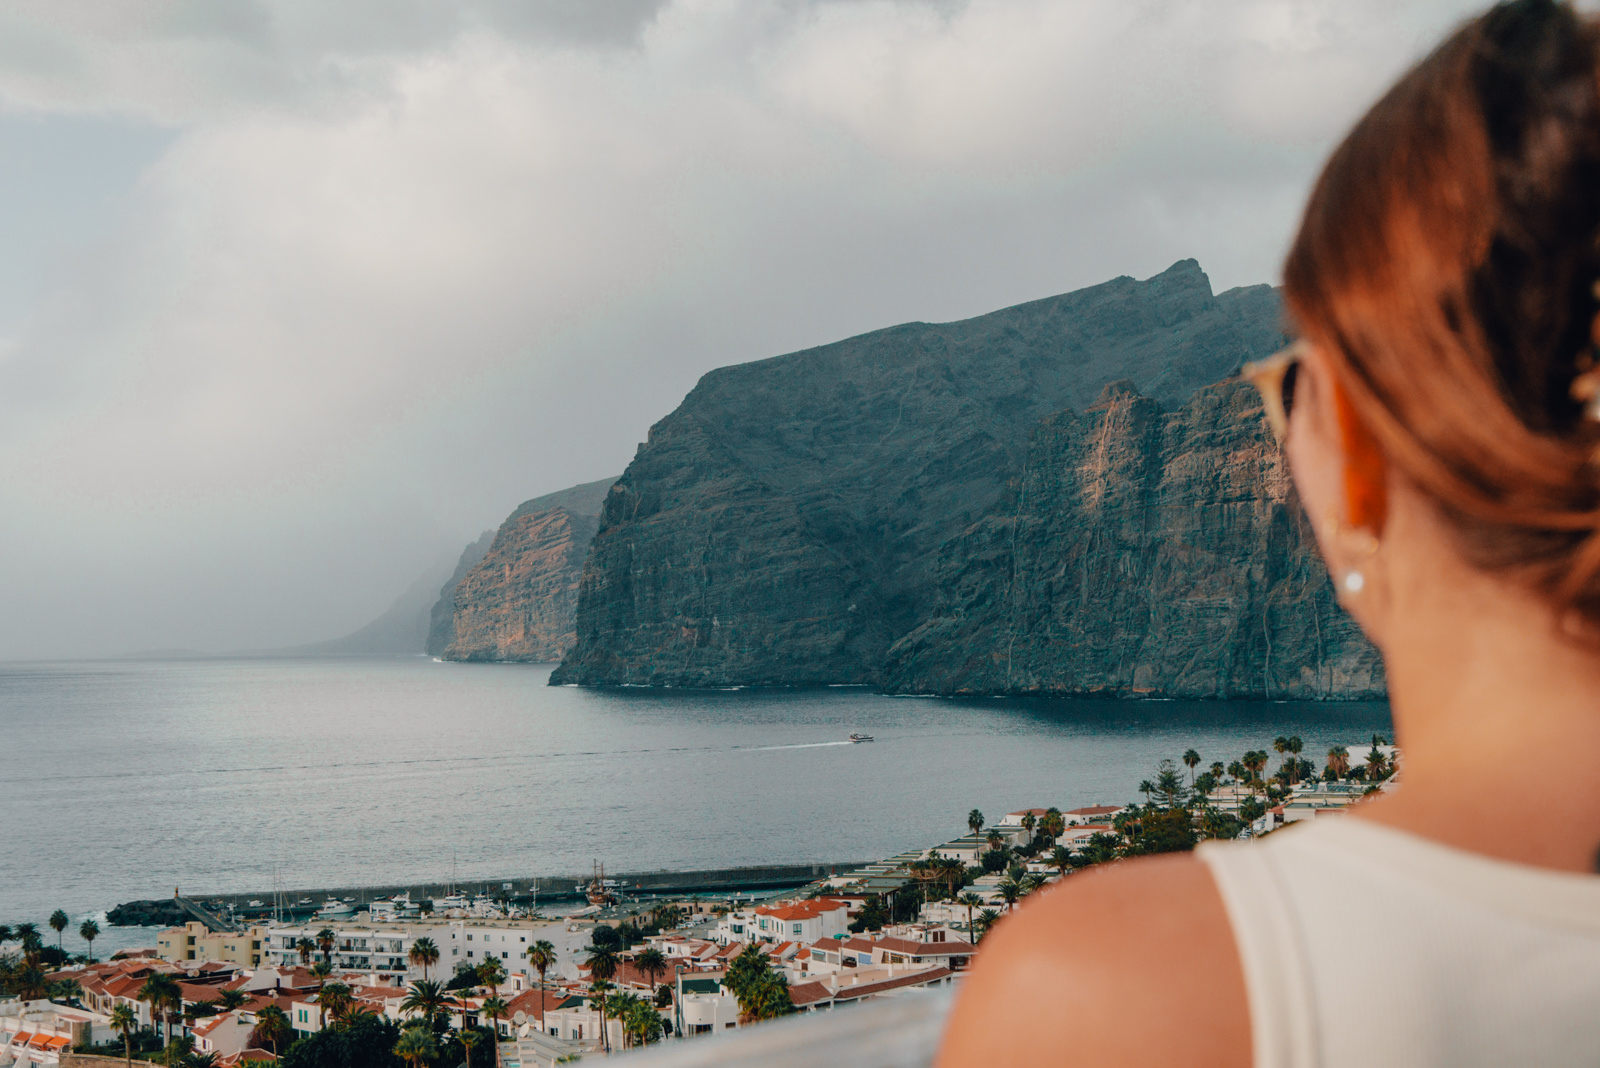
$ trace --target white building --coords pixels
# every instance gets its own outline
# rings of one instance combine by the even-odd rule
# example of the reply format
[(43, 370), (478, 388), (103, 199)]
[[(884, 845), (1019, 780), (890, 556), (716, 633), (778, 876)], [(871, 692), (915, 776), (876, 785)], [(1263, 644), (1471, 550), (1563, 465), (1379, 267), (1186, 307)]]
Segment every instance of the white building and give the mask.
[(675, 1010), (684, 1037), (710, 1035), (737, 1028), (740, 1014), (737, 999), (721, 985), (719, 977), (681, 976), (677, 981)]
[(1063, 813), (1068, 825), (1098, 823), (1108, 824), (1119, 814), (1124, 810), (1125, 806), (1097, 804), (1070, 810)]
[[(508, 976), (517, 975), (525, 981), (537, 975), (526, 958), (531, 945), (548, 935), (549, 922), (517, 919), (457, 919), (433, 921), (426, 920), (392, 924), (348, 921), (311, 922), (303, 925), (272, 926), (265, 934), (262, 962), (291, 967), (302, 963), (297, 946), (302, 937), (314, 943), (318, 932), (326, 927), (336, 934), (330, 961), (336, 971), (369, 973), (384, 981), (406, 984), (423, 977), (423, 969), (409, 961), (411, 949), (418, 938), (431, 938), (441, 957), (429, 970), (429, 978), (446, 980), (462, 965), (477, 967), (490, 957), (498, 959)], [(320, 950), (313, 953), (312, 962), (323, 959)]]
[(69, 1052), (74, 1045), (108, 1043), (115, 1035), (108, 1015), (53, 1003), (47, 1000), (17, 1001), (0, 1002), (0, 1066), (59, 1065), (62, 1052)]
[(191, 1031), (195, 1041), (195, 1051), (199, 1054), (214, 1054), (219, 1061), (235, 1056), (247, 1048), (256, 1022), (254, 1016), (235, 1012), (224, 1012), (215, 1016), (197, 1020)]
[[(574, 995), (565, 999), (561, 1004), (546, 1011), (545, 1030), (551, 1036), (594, 1049), (602, 1045), (599, 1011), (586, 996)], [(606, 1023), (607, 1037), (613, 1049), (621, 1049), (623, 1044), (622, 1023), (608, 1016)]]
[(712, 936), (723, 945), (739, 942), (794, 942), (806, 944), (847, 933), (849, 904), (844, 901), (825, 898), (819, 898), (733, 911), (723, 917)]

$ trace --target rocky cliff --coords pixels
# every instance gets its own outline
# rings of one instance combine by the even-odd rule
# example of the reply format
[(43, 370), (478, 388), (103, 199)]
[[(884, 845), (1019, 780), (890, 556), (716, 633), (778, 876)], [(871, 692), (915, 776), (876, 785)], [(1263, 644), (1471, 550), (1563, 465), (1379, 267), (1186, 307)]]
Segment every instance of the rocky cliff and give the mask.
[[(1108, 383), (1123, 378), (1158, 405), (1183, 406), (1198, 388), (1229, 376), (1243, 361), (1270, 353), (1282, 340), (1276, 294), (1264, 285), (1214, 295), (1197, 263), (1186, 260), (1144, 283), (1127, 278), (958, 323), (903, 325), (812, 350), (712, 372), (658, 425), (608, 496), (578, 595), (576, 639), (552, 683), (678, 685), (853, 683), (967, 690), (1013, 686), (1018, 676), (972, 675), (971, 683), (932, 677), (939, 621), (956, 608), (942, 587), (957, 565), (953, 545), (990, 527), (1024, 469), (1033, 430), (1046, 415), (1089, 407)], [(1187, 557), (1175, 548), (1162, 567), (1180, 568)], [(947, 652), (965, 662), (974, 654), (952, 646)]]
[(474, 541), (464, 548), (451, 575), (438, 590), (430, 610), (424, 650), (431, 656), (442, 657), (455, 641), (455, 593), (460, 583), (485, 557), (494, 541), (495, 531), (485, 531)]
[(589, 483), (530, 500), (517, 508), (501, 526), (479, 561), (450, 590), (450, 640), (441, 655), (450, 660), (552, 662), (560, 659), (573, 640), (577, 590), (587, 552), (595, 534), (601, 503), (615, 478)]
[(946, 693), (1099, 693), (1208, 697), (1346, 698), (1383, 696), (1384, 676), (1378, 654), (1339, 607), (1254, 390), (1237, 381), (1202, 390), (1174, 411), (1138, 394), (1129, 383), (1112, 384), (1090, 410), (1049, 416), (1036, 428), (1016, 490), (997, 509), (942, 546), (932, 575), (940, 600), (927, 619), (888, 650), (882, 685), (895, 691)]

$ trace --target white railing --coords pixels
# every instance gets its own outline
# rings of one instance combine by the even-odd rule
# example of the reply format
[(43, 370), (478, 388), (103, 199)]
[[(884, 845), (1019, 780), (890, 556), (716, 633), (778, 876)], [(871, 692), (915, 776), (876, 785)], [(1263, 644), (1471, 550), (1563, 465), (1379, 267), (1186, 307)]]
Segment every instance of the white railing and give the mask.
[(676, 1040), (621, 1055), (635, 1068), (929, 1068), (933, 1062), (955, 991), (949, 987), (879, 998), (718, 1035)]

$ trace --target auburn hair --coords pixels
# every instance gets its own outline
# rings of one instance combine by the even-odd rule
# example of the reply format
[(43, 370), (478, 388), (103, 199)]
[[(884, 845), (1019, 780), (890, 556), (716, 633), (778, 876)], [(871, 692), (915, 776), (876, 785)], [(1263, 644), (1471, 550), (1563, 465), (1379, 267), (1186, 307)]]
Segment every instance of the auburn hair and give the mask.
[(1298, 331), (1330, 361), (1355, 418), (1388, 463), (1439, 507), (1474, 566), (1508, 575), (1593, 624), (1600, 623), (1600, 426), (1572, 394), (1574, 378), (1591, 366), (1600, 330), (1600, 38), (1595, 23), (1555, 0), (1516, 0), (1498, 5), (1462, 27), (1387, 92), (1334, 151), (1315, 186), (1285, 266), (1285, 303)]

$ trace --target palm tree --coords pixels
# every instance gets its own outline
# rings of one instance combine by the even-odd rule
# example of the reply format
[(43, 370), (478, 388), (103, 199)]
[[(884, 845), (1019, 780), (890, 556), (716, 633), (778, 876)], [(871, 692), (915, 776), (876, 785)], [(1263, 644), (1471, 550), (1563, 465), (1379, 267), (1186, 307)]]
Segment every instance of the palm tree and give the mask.
[(475, 1028), (463, 1028), (455, 1032), (454, 1038), (462, 1045), (465, 1052), (465, 1060), (467, 1068), (471, 1068), (473, 1052), (475, 1048), (483, 1039), (483, 1033)]
[(309, 938), (302, 936), (297, 939), (294, 946), (299, 956), (302, 966), (308, 966), (315, 951), (315, 943)]
[(37, 966), (42, 948), (42, 940), (36, 924), (30, 923), (18, 924), (15, 930), (15, 937), (22, 949), (24, 958), (30, 965)]
[(25, 960), (21, 966), (13, 969), (12, 973), (15, 992), (25, 1001), (40, 1000), (46, 998), (49, 988), (49, 983), (42, 967)]
[(1303, 750), (1303, 741), (1298, 735), (1288, 737), (1287, 750), (1291, 757), (1291, 774), (1290, 781), (1292, 786), (1298, 781), (1299, 773), (1299, 755)]
[[(591, 1001), (597, 1006), (600, 1017), (600, 1027), (603, 1046), (609, 1054), (609, 1038), (606, 1027), (607, 1011), (607, 994), (612, 988), (610, 982), (605, 978), (597, 978), (591, 983), (590, 992)], [(591, 960), (594, 958), (591, 952)]]
[(1268, 760), (1267, 754), (1263, 751), (1253, 750), (1245, 753), (1241, 762), (1246, 770), (1250, 773), (1252, 781), (1259, 783), (1261, 771), (1266, 767)]
[(1366, 756), (1367, 776), (1370, 781), (1376, 783), (1384, 770), (1386, 762), (1386, 758), (1375, 743)]
[(1065, 831), (1065, 821), (1063, 813), (1055, 806), (1048, 808), (1039, 825), (1041, 833), (1048, 837), (1052, 843)]
[(129, 1005), (125, 1002), (119, 1002), (113, 1006), (109, 1019), (109, 1023), (112, 1029), (120, 1032), (124, 1040), (125, 1048), (125, 1057), (127, 1068), (131, 1068), (131, 1034), (138, 1024), (137, 1016)]
[(337, 936), (333, 930), (325, 927), (316, 933), (315, 942), (318, 948), (323, 953), (324, 963), (331, 965), (331, 953), (335, 945)]
[(658, 976), (667, 969), (667, 963), (664, 955), (658, 947), (650, 946), (639, 954), (636, 961), (637, 966), (641, 972), (649, 977), (651, 981), (651, 992), (654, 996), (659, 981)]
[(425, 1021), (431, 1026), (437, 1015), (443, 1010), (449, 999), (442, 984), (437, 981), (421, 980), (411, 984), (406, 997), (400, 1005), (400, 1011), (407, 1015), (420, 1013)]
[(1022, 828), (1028, 833), (1031, 842), (1033, 831), (1037, 824), (1037, 817), (1031, 812), (1025, 812), (1021, 821)]
[(1209, 769), (1215, 779), (1221, 780), (1227, 771), (1222, 761), (1216, 761), (1211, 764)]
[(1018, 899), (1024, 895), (1024, 891), (1020, 882), (1013, 878), (1007, 878), (999, 883), (996, 889), (1007, 904), (1007, 913), (1011, 911)]
[(967, 816), (967, 825), (971, 833), (975, 836), (980, 834), (985, 822), (985, 818), (982, 812), (978, 808), (971, 809)]
[(993, 909), (985, 909), (977, 918), (978, 925), (982, 928), (982, 934), (977, 936), (977, 941), (986, 935), (995, 923), (999, 921), (1000, 917), (1000, 913)]
[(945, 881), (949, 883), (949, 892), (953, 898), (961, 886), (965, 885), (967, 877), (966, 866), (959, 861), (954, 859), (945, 859), (940, 862), (943, 872)]
[(1061, 846), (1056, 846), (1052, 851), (1049, 857), (1049, 863), (1058, 870), (1063, 879), (1071, 865), (1071, 854), (1069, 850)]
[(645, 1003), (642, 999), (628, 991), (624, 991), (612, 995), (608, 1000), (608, 1006), (611, 1016), (621, 1022), (624, 1042), (624, 1048), (631, 1048), (633, 1036), (630, 1026), (630, 1018), (639, 1006)]
[(58, 950), (61, 950), (61, 940), (62, 934), (70, 922), (70, 918), (66, 912), (58, 908), (50, 916), (48, 922), (49, 926), (56, 931), (58, 938)]
[(347, 985), (341, 982), (331, 982), (319, 987), (316, 997), (318, 1008), (318, 1024), (320, 1030), (327, 1018), (337, 1018), (350, 1003), (351, 991)]
[(492, 957), (488, 957), (477, 967), (477, 975), (482, 984), (490, 987), (492, 996), (498, 998), (498, 986), (506, 980), (507, 974), (499, 959)]
[(139, 1000), (149, 1003), (153, 1021), (158, 1011), (162, 1019), (164, 1041), (170, 1041), (170, 1019), (168, 1013), (175, 1002), (181, 1005), (181, 994), (176, 982), (170, 974), (159, 972), (149, 976), (141, 987), (137, 996)]
[(592, 977), (598, 980), (611, 980), (616, 974), (618, 962), (616, 950), (608, 945), (592, 945), (588, 948), (586, 962), (589, 966)]
[(277, 1005), (268, 1004), (256, 1012), (256, 1024), (252, 1032), (251, 1041), (256, 1044), (265, 1043), (270, 1046), (274, 1055), (280, 1053), (280, 1044), (290, 1036), (292, 1031), (289, 1019)]
[(193, 1052), (195, 1039), (190, 1035), (181, 1035), (170, 1040), (162, 1055), (163, 1062), (170, 1068), (177, 1068), (186, 1062)]
[(959, 903), (966, 906), (968, 913), (968, 930), (969, 938), (975, 945), (978, 937), (974, 922), (974, 910), (983, 906), (983, 899), (973, 892), (968, 892), (961, 895)]
[(1200, 764), (1201, 759), (1198, 753), (1195, 749), (1191, 748), (1186, 750), (1181, 759), (1183, 764), (1189, 768), (1191, 777), (1191, 786), (1193, 785), (1195, 772), (1194, 769)]
[(223, 1011), (235, 1011), (250, 999), (242, 990), (236, 989), (222, 989), (216, 1001)]
[(996, 829), (991, 829), (987, 836), (986, 841), (992, 851), (1001, 849), (1004, 844), (1004, 836)]
[(437, 964), (440, 958), (440, 951), (431, 938), (423, 937), (415, 940), (409, 952), (409, 959), (410, 963), (421, 967), (423, 971), (423, 979), (427, 980), (429, 967)]
[(92, 943), (100, 932), (97, 922), (92, 919), (86, 919), (81, 924), (79, 930), (80, 937), (89, 945), (89, 961), (93, 964)]
[(1148, 780), (1143, 780), (1139, 785), (1138, 790), (1145, 795), (1148, 803), (1150, 802), (1151, 796), (1155, 789), (1154, 784)]
[(1342, 779), (1349, 772), (1349, 752), (1347, 747), (1343, 745), (1336, 745), (1329, 748), (1327, 755), (1327, 766), (1334, 771), (1335, 776)]
[(335, 1010), (334, 1023), (341, 1028), (347, 1030), (360, 1024), (364, 1018), (376, 1018), (377, 1013), (366, 1005), (359, 1001), (352, 998), (347, 1000)]
[(557, 960), (556, 948), (547, 940), (539, 940), (533, 946), (528, 955), (529, 964), (539, 972), (541, 993), (540, 1002), (540, 1028), (544, 1030), (545, 1020), (545, 979), (547, 970), (554, 966)]
[(624, 1019), (625, 1032), (639, 1045), (647, 1045), (658, 1040), (662, 1032), (661, 1018), (659, 1013), (647, 1000), (635, 998)]
[(422, 1068), (424, 1062), (431, 1060), (438, 1055), (437, 1043), (431, 1031), (423, 1027), (405, 1027), (402, 1032), (393, 1049), (394, 1054), (407, 1062), (413, 1068)]
[(9, 924), (0, 924), (0, 945), (13, 940), (14, 933)]
[(185, 1068), (218, 1068), (219, 1064), (217, 1054), (213, 1052), (208, 1052), (203, 1054), (192, 1054), (185, 1058), (183, 1064)]
[(480, 1011), (490, 1018), (494, 1044), (495, 1056), (495, 1064), (499, 1065), (499, 1046), (500, 1034), (498, 1026), (499, 1019), (506, 1015), (507, 1003), (497, 995), (483, 1001)]
[[(311, 974), (317, 981), (317, 996), (319, 1000), (323, 989), (332, 973), (331, 965), (325, 960), (316, 963), (311, 969)], [(321, 1025), (321, 1013), (319, 1007), (319, 1029)]]

